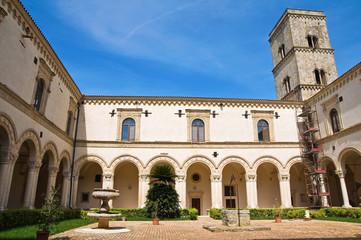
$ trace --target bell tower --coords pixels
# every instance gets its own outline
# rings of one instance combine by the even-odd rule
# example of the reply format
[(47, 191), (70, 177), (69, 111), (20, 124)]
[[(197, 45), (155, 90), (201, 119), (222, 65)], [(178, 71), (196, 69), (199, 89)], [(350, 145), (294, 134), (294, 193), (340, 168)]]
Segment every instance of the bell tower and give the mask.
[(311, 97), (333, 81), (338, 78), (336, 66), (334, 58), (334, 49), (331, 48), (326, 22), (326, 17), (322, 11), (303, 10), (295, 9), (287, 9), (285, 11), (269, 35), (269, 40), (271, 47), (273, 63), (273, 71), (276, 87), (277, 99), (282, 100), (287, 100), (304, 101)]

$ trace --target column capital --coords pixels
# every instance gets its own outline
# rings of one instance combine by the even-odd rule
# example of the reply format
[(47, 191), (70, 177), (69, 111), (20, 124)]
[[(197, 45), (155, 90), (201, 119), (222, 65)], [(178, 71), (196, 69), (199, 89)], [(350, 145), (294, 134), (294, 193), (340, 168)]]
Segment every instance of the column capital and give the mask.
[(110, 173), (104, 173), (103, 176), (104, 181), (105, 180), (109, 180), (114, 177), (114, 174)]
[(290, 175), (288, 174), (279, 174), (278, 177), (279, 177), (279, 181), (289, 181), (290, 177)]
[(144, 174), (140, 174), (142, 175), (139, 175), (141, 183), (142, 182), (148, 182), (148, 175)]
[(178, 182), (183, 182), (185, 178), (185, 175), (177, 175), (176, 180)]
[(62, 174), (64, 178), (70, 178), (70, 172), (64, 172), (63, 170)]
[(346, 173), (346, 170), (342, 171), (343, 170), (335, 170), (335, 174), (337, 174), (339, 178), (344, 178)]
[(39, 170), (41, 166), (40, 164), (34, 161), (29, 161), (28, 163), (29, 171), (39, 171)]
[(222, 176), (220, 175), (211, 175), (211, 182), (221, 182), (222, 178)]
[(56, 167), (50, 167), (48, 168), (49, 174), (49, 175), (53, 175), (57, 174), (59, 169)]
[(257, 178), (257, 175), (255, 174), (246, 174), (246, 178), (245, 176), (246, 182), (255, 182)]

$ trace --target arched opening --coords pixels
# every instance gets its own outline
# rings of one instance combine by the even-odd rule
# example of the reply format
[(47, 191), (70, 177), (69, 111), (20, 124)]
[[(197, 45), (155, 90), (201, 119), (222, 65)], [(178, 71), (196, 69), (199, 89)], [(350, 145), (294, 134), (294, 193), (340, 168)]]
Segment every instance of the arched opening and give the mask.
[(81, 168), (79, 172), (78, 186), (77, 193), (77, 206), (83, 209), (97, 208), (100, 207), (100, 200), (92, 198), (92, 193), (94, 190), (94, 188), (102, 188), (102, 168), (98, 163), (94, 162), (86, 162)]
[(271, 163), (262, 163), (257, 170), (257, 187), (258, 203), (260, 208), (272, 208), (276, 201), (281, 204), (280, 192), (280, 188), (278, 175), (279, 173), (276, 166)]
[(208, 166), (202, 163), (194, 163), (189, 167), (187, 171), (186, 186), (187, 197), (186, 202), (186, 206), (189, 208), (194, 208), (198, 209), (200, 215), (207, 215), (207, 209), (211, 208), (212, 203), (211, 192), (211, 187), (210, 176), (211, 172)]
[(344, 163), (346, 172), (345, 177), (346, 186), (348, 194), (350, 205), (353, 207), (358, 207), (360, 202), (361, 192), (361, 155), (357, 152), (353, 150), (350, 150), (344, 154), (342, 159), (341, 160), (342, 163)]
[(294, 164), (293, 164), (290, 170), (290, 178), (291, 198), (291, 202), (293, 207), (304, 207), (308, 206), (308, 198), (306, 188), (306, 183), (305, 178), (304, 167), (303, 163), (299, 162)]
[(29, 167), (28, 162), (35, 162), (36, 158), (35, 149), (35, 145), (31, 140), (27, 140), (20, 146), (19, 154), (14, 167), (8, 203), (8, 209), (18, 209), (23, 207), (25, 195), (25, 191), (27, 186), (27, 179)]
[[(6, 130), (1, 126), (0, 127), (0, 162), (6, 162), (8, 160), (9, 142), (9, 137)], [(1, 164), (0, 166), (1, 168)]]
[(59, 200), (61, 200), (63, 196), (64, 184), (64, 175), (62, 174), (68, 170), (67, 167), (67, 159), (63, 158), (60, 162), (58, 169), (58, 172), (56, 178), (55, 186), (57, 190), (57, 196)]
[(114, 171), (114, 189), (119, 190), (120, 197), (113, 199), (113, 208), (138, 208), (138, 200), (139, 178), (139, 173), (138, 169), (134, 163), (130, 162), (123, 162), (118, 165)]
[(47, 189), (49, 174), (49, 165), (51, 160), (52, 162), (54, 158), (52, 153), (50, 152), (52, 151), (47, 151), (44, 155), (42, 160), (42, 164), (40, 168), (38, 178), (36, 191), (35, 204), (35, 208), (40, 209), (43, 203), (43, 197), (46, 193)]
[(339, 178), (335, 172), (336, 168), (334, 164), (331, 160), (324, 160), (325, 166), (326, 166), (327, 176), (330, 194), (330, 201), (332, 202), (328, 203), (332, 206), (342, 206), (343, 203), (340, 182)]
[(222, 191), (223, 207), (228, 208), (233, 208), (237, 207), (237, 195), (236, 197), (237, 192), (236, 183), (233, 181), (231, 186), (230, 183), (232, 174), (233, 172), (238, 184), (238, 189), (239, 207), (244, 209), (247, 205), (246, 183), (245, 178), (245, 170), (241, 164), (233, 163), (228, 163), (224, 168), (222, 174)]

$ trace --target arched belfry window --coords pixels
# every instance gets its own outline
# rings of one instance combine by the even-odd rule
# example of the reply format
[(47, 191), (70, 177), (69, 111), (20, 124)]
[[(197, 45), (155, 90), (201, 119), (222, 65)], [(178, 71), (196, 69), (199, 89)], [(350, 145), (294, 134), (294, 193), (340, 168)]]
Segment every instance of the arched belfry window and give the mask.
[(266, 142), (266, 141), (270, 141), (269, 126), (268, 122), (264, 120), (259, 120), (257, 124), (258, 136), (259, 141)]
[(318, 38), (315, 36), (313, 36), (309, 35), (308, 37), (307, 35), (308, 46), (314, 48), (318, 48)]
[(40, 110), (41, 103), (43, 95), (44, 89), (44, 81), (41, 79), (39, 79), (37, 83), (36, 92), (35, 94), (33, 107), (38, 111)]
[(199, 119), (195, 119), (192, 123), (192, 141), (195, 142), (203, 142), (205, 141), (204, 132), (204, 123), (203, 121)]
[(325, 71), (321, 69), (322, 70), (315, 69), (314, 74), (315, 72), (315, 78), (316, 84), (320, 85), (324, 85), (326, 82), (326, 76)]
[(330, 116), (332, 129), (333, 133), (339, 132), (341, 130), (340, 125), (339, 116), (337, 111), (334, 107), (330, 112)]
[(122, 124), (122, 141), (134, 141), (135, 137), (135, 122), (132, 118), (128, 118), (124, 120)]

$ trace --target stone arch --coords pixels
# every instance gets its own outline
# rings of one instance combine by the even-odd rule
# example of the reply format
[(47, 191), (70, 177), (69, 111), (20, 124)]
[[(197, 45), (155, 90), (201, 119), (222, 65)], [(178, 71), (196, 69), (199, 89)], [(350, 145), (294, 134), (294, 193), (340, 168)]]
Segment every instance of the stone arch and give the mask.
[(209, 169), (212, 175), (216, 170), (216, 166), (214, 162), (205, 156), (201, 155), (197, 155), (189, 158), (185, 161), (181, 167), (183, 169), (184, 173), (187, 173), (188, 168), (193, 164), (196, 163), (202, 163), (206, 165)]
[(35, 152), (36, 156), (39, 156), (41, 151), (41, 144), (40, 139), (38, 135), (35, 130), (31, 129), (26, 131), (21, 135), (21, 136), (17, 142), (16, 149), (16, 153), (18, 153), (19, 152), (22, 145), (26, 140), (31, 140), (33, 143), (35, 147)]
[(285, 168), (285, 173), (286, 171), (289, 175), (291, 169), (294, 164), (299, 163), (303, 163), (301, 156), (295, 156), (291, 158), (290, 158), (285, 165), (284, 170)]
[(173, 157), (169, 156), (168, 156), (159, 155), (152, 158), (147, 162), (145, 171), (146, 171), (147, 174), (149, 174), (153, 167), (158, 163), (164, 162), (168, 163), (172, 166), (175, 171), (175, 174), (179, 175), (180, 173), (180, 166), (179, 162), (175, 159)]
[(50, 164), (49, 162), (49, 167), (56, 167), (59, 160), (58, 155), (58, 151), (54, 142), (51, 141), (46, 144), (41, 153), (41, 159), (43, 158), (45, 153), (48, 151), (52, 152), (54, 159)]
[(122, 155), (115, 158), (110, 162), (109, 167), (112, 172), (114, 172), (114, 171), (118, 165), (124, 162), (130, 162), (134, 164), (138, 169), (139, 174), (141, 174), (144, 167), (140, 160), (137, 158), (131, 155)]
[(17, 134), (16, 130), (15, 125), (11, 119), (7, 114), (0, 112), (0, 126), (2, 126), (5, 130), (7, 133), (9, 140), (9, 147), (8, 151), (10, 154), (15, 147), (16, 143)]
[(230, 163), (237, 163), (241, 165), (245, 169), (246, 173), (250, 172), (250, 166), (248, 162), (244, 159), (238, 156), (231, 156), (224, 158), (219, 164), (217, 168), (221, 174), (221, 172), (223, 172), (224, 167)]
[(345, 156), (344, 158), (345, 154), (346, 154), (350, 152), (355, 152), (359, 155), (361, 156), (361, 151), (355, 147), (347, 147), (341, 151), (338, 157), (337, 164), (335, 162), (336, 168), (341, 169), (344, 171), (345, 169), (345, 161), (344, 163)]
[(105, 173), (108, 166), (107, 165), (104, 160), (100, 157), (96, 155), (84, 155), (80, 157), (76, 160), (76, 161), (74, 165), (74, 174), (77, 175), (78, 175), (80, 170), (85, 163), (89, 162), (93, 162), (98, 163), (102, 170), (102, 173)]
[(64, 169), (63, 170), (68, 172), (70, 171), (71, 161), (70, 155), (68, 151), (66, 150), (64, 150), (60, 155), (58, 159), (58, 162), (56, 163), (56, 167), (59, 167), (60, 164), (63, 159), (67, 160), (65, 161), (65, 165), (63, 165)]
[(259, 166), (264, 163), (270, 163), (274, 164), (277, 168), (280, 174), (282, 172), (284, 168), (281, 162), (277, 159), (271, 156), (262, 156), (256, 160), (252, 166), (252, 170), (256, 172)]

